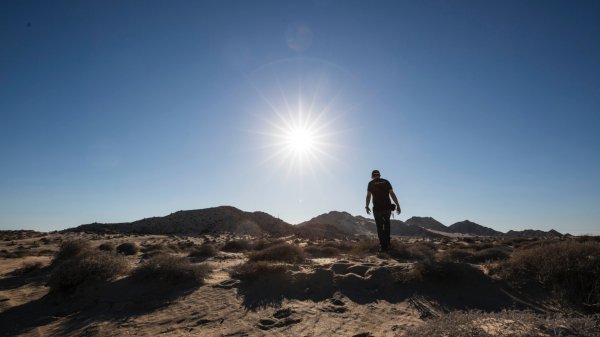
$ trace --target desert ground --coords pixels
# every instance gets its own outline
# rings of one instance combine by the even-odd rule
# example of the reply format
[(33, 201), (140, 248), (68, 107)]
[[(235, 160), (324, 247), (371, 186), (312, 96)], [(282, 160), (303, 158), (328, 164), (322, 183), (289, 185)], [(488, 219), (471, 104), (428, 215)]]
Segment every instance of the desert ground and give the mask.
[(336, 240), (311, 240), (293, 236), (276, 238), (209, 234), (196, 236), (100, 234), (58, 232), (2, 231), (0, 240), (0, 336), (389, 336), (600, 336), (600, 240), (596, 237), (530, 238), (418, 238), (394, 237), (391, 251), (380, 254), (375, 238)]

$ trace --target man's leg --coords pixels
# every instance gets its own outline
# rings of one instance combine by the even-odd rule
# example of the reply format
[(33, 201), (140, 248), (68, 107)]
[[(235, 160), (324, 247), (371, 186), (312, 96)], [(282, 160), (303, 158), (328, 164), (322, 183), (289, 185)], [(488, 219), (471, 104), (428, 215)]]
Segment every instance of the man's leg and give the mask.
[(385, 250), (389, 249), (391, 237), (390, 239), (391, 224), (390, 219), (391, 215), (391, 211), (388, 211), (384, 213), (383, 218), (383, 234), (385, 242), (385, 245), (384, 250)]
[(373, 210), (373, 213), (376, 225), (378, 237), (382, 251), (386, 249), (386, 242), (384, 230), (384, 225), (385, 219), (384, 212)]

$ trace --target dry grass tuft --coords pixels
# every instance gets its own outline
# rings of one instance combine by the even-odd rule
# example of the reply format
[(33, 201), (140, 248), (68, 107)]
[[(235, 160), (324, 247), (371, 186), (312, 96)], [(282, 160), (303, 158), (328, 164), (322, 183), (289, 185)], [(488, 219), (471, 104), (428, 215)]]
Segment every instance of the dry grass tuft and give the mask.
[(122, 257), (111, 253), (86, 250), (61, 261), (53, 270), (50, 276), (48, 283), (51, 292), (67, 290), (71, 290), (80, 285), (91, 282), (102, 281), (106, 281), (123, 274), (127, 270), (128, 266), (126, 260)]
[(192, 248), (188, 256), (190, 257), (197, 258), (204, 258), (216, 256), (218, 253), (218, 251), (214, 245), (210, 244), (203, 244), (205, 245), (196, 246)]
[(115, 251), (115, 247), (112, 243), (108, 242), (107, 242), (100, 244), (98, 247), (98, 249), (104, 251), (111, 252)]
[(64, 261), (70, 259), (87, 252), (90, 252), (92, 249), (89, 241), (81, 239), (76, 239), (63, 242), (60, 246), (59, 250), (55, 256), (52, 264), (57, 265)]
[(334, 247), (321, 246), (315, 245), (310, 245), (312, 246), (308, 246), (304, 247), (304, 252), (315, 258), (326, 257), (333, 257), (338, 256), (341, 254), (340, 250)]
[(252, 244), (249, 240), (243, 239), (239, 239), (237, 240), (232, 240), (225, 243), (221, 249), (222, 251), (229, 252), (239, 252), (252, 250)]
[(510, 259), (492, 271), (514, 285), (522, 285), (528, 282), (537, 282), (561, 297), (572, 302), (595, 306), (600, 306), (600, 243), (596, 241), (588, 241), (580, 242), (573, 240), (568, 241), (544, 243), (535, 247), (529, 246), (515, 250)]
[(231, 277), (242, 280), (253, 280), (261, 278), (268, 278), (274, 275), (279, 275), (284, 273), (289, 269), (289, 265), (279, 263), (275, 263), (264, 261), (258, 261), (256, 262), (250, 261), (245, 263), (237, 265), (230, 269), (230, 273)]
[(144, 262), (131, 272), (131, 278), (136, 282), (160, 282), (172, 285), (187, 283), (198, 285), (203, 284), (205, 279), (211, 271), (210, 265), (199, 265), (190, 263), (188, 259), (167, 254), (159, 254)]
[(300, 263), (305, 262), (306, 258), (304, 251), (300, 247), (293, 245), (285, 243), (281, 243), (276, 245), (266, 248), (262, 250), (251, 253), (249, 257), (249, 261), (275, 261), (291, 263)]
[(135, 255), (137, 254), (139, 250), (138, 246), (134, 243), (128, 242), (120, 244), (116, 247), (116, 251), (118, 254), (127, 255)]

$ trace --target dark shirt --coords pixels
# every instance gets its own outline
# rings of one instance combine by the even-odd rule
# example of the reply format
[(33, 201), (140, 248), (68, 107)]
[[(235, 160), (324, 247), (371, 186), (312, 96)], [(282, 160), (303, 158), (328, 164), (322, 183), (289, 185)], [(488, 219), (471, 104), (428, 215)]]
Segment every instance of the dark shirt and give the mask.
[(373, 199), (373, 210), (390, 210), (392, 204), (390, 200), (389, 192), (392, 188), (390, 182), (385, 179), (377, 178), (370, 181), (368, 185), (368, 191), (372, 193)]

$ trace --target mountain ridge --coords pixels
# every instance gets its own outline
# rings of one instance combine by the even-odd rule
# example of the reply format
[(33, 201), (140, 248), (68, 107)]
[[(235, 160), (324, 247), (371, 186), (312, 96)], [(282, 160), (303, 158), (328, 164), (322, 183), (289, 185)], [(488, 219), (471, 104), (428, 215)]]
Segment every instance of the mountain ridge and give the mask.
[[(312, 238), (339, 238), (355, 236), (369, 236), (377, 234), (374, 220), (359, 215), (354, 216), (344, 211), (332, 211), (321, 214), (297, 225), (292, 225), (263, 211), (247, 212), (232, 206), (219, 206), (209, 208), (178, 211), (165, 216), (151, 217), (130, 222), (114, 223), (99, 223), (83, 224), (63, 231), (80, 231), (102, 233), (172, 234), (182, 234), (187, 235), (228, 232), (243, 235), (265, 235), (278, 236), (295, 235)], [(555, 230), (547, 231), (529, 229), (517, 231), (513, 230), (503, 233), (468, 220), (457, 222), (448, 227), (431, 217), (422, 217), (414, 216), (405, 221), (391, 219), (391, 235), (430, 237), (451, 236), (455, 234), (477, 236), (548, 237), (563, 235)]]

